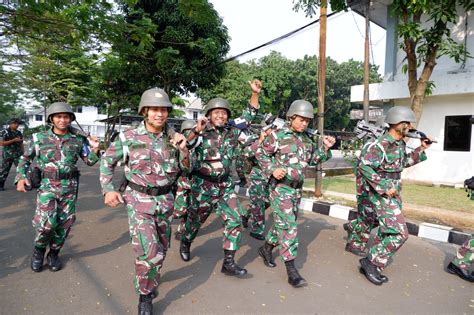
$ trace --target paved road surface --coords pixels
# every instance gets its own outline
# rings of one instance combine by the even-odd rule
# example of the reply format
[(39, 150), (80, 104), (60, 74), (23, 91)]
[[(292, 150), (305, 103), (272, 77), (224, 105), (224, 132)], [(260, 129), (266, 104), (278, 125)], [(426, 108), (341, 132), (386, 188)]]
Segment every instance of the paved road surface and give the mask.
[[(299, 218), (300, 247), (297, 265), (309, 284), (306, 288), (295, 289), (288, 285), (284, 266), (278, 258), (275, 269), (265, 267), (256, 252), (261, 243), (244, 233), (242, 247), (237, 255), (238, 263), (248, 269), (250, 274), (245, 280), (229, 277), (220, 273), (222, 258), (220, 222), (211, 216), (192, 247), (193, 259), (186, 264), (178, 256), (178, 242), (173, 242), (164, 265), (160, 295), (154, 301), (155, 314), (224, 314), (260, 314), (264, 313), (281, 314), (474, 314), (474, 285), (444, 272), (443, 267), (452, 259), (457, 246), (411, 237), (385, 272), (391, 281), (379, 287), (373, 285), (358, 273), (358, 257), (344, 251), (345, 237), (341, 220), (305, 211)], [(33, 214), (35, 193), (20, 194), (14, 191), (9, 178), (6, 191), (0, 193), (0, 314), (117, 314), (136, 313), (137, 299), (132, 285), (134, 256), (128, 241), (126, 210), (122, 207), (113, 209), (104, 207), (97, 178), (98, 166), (82, 170), (77, 221), (61, 255), (64, 262), (64, 269), (54, 274), (46, 268), (42, 273), (33, 273), (29, 267), (33, 233), (30, 221)]]

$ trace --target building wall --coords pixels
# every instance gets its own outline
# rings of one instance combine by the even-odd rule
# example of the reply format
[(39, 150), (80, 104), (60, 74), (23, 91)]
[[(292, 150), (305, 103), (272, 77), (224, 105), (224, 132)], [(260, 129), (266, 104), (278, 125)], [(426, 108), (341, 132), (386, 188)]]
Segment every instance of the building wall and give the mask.
[[(459, 115), (474, 115), (474, 94), (469, 95), (427, 97), (424, 106), (423, 113), (417, 128), (440, 142), (433, 143), (430, 148), (426, 151), (428, 159), (421, 163), (405, 170), (403, 174), (403, 178), (422, 181), (446, 183), (454, 184), (458, 183), (462, 183), (465, 179), (474, 175), (474, 133), (471, 129), (471, 152), (449, 151), (444, 151), (445, 117)], [(408, 143), (409, 147), (418, 147), (420, 143), (419, 140), (412, 139)], [(406, 105), (410, 100), (406, 99), (395, 100), (395, 105)]]

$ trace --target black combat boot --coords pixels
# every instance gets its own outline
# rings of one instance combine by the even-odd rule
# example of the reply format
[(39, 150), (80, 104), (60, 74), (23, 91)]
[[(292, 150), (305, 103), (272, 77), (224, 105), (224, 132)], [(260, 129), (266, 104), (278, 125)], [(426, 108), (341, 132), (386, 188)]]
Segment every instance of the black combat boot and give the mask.
[(264, 242), (266, 243), (258, 249), (258, 251), (259, 255), (263, 258), (264, 262), (265, 265), (272, 268), (276, 267), (276, 264), (273, 259), (272, 255), (272, 251), (274, 247), (274, 245), (267, 243), (269, 242)]
[(303, 278), (301, 276), (298, 272), (294, 264), (294, 260), (290, 260), (285, 262), (286, 267), (288, 276), (288, 283), (292, 285), (292, 286), (296, 288), (306, 286), (307, 284), (306, 280)]
[(187, 262), (188, 261), (191, 259), (190, 252), (190, 250), (191, 242), (190, 242), (186, 240), (181, 240), (180, 247), (180, 256), (182, 260)]
[(138, 309), (138, 315), (153, 315), (153, 306), (152, 302), (153, 298), (152, 294), (147, 294), (149, 295), (140, 295)]
[(386, 281), (380, 277), (380, 274), (376, 266), (366, 257), (366, 258), (361, 259), (359, 260), (361, 265), (360, 269), (361, 273), (363, 273), (369, 281), (376, 285), (381, 285), (385, 282), (388, 281), (388, 277)]
[(42, 248), (34, 247), (33, 253), (31, 259), (31, 269), (35, 272), (39, 272), (42, 270), (44, 257), (46, 249), (47, 248)]
[(247, 182), (246, 178), (244, 177), (243, 177), (239, 179), (239, 187), (245, 188), (244, 187), (246, 186)]
[(352, 248), (352, 247), (348, 242), (345, 247), (345, 251), (352, 253), (360, 257), (365, 257), (367, 256), (366, 252), (356, 248)]
[(265, 236), (261, 234), (254, 232), (250, 232), (250, 234), (249, 232), (250, 236), (258, 240), (265, 240)]
[(462, 269), (457, 266), (452, 262), (450, 262), (447, 267), (446, 269), (449, 273), (458, 275), (461, 279), (471, 282), (474, 282), (474, 277), (472, 273), (470, 274), (468, 270), (464, 269)]
[(62, 263), (58, 256), (60, 249), (50, 249), (50, 250), (47, 255), (47, 261), (49, 265), (51, 271), (55, 272), (60, 270), (62, 267)]
[(242, 224), (244, 228), (248, 228), (248, 224), (249, 218), (248, 216), (242, 215), (241, 218)]
[(4, 191), (5, 190), (4, 186), (5, 182), (4, 181), (0, 181), (0, 191)]
[(234, 260), (235, 250), (224, 250), (224, 259), (223, 264), (221, 270), (221, 272), (227, 275), (234, 276), (241, 276), (247, 274), (247, 270), (239, 267), (235, 262)]

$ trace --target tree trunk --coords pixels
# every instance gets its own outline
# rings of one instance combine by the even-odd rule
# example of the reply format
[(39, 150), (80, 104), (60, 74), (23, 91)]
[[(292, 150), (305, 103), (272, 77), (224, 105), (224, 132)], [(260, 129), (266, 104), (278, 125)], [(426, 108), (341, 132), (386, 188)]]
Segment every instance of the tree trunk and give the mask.
[(434, 68), (436, 64), (437, 47), (432, 50), (431, 55), (429, 55), (425, 64), (422, 72), (419, 79), (416, 83), (416, 88), (413, 94), (410, 91), (411, 101), (411, 107), (415, 114), (416, 118), (417, 125), (420, 119), (423, 109), (423, 103), (426, 92), (426, 89), (430, 78)]

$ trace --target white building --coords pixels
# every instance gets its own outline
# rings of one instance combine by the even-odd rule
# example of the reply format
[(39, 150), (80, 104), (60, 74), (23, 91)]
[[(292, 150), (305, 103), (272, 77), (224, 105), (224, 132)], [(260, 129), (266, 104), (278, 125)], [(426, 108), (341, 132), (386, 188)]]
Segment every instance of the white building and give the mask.
[(189, 99), (185, 100), (185, 106), (184, 110), (185, 114), (183, 118), (196, 120), (202, 117), (203, 115), (202, 111), (203, 107), (202, 102), (200, 98), (191, 98), (193, 99)]
[[(423, 108), (423, 112), (417, 128), (436, 139), (439, 143), (434, 143), (427, 152), (428, 160), (404, 171), (403, 178), (436, 183), (447, 183), (451, 184), (462, 183), (465, 179), (474, 175), (474, 139), (472, 126), (474, 114), (474, 58), (468, 58), (464, 64), (458, 64), (448, 57), (440, 57), (430, 79), (435, 85), (432, 95), (425, 98)], [(387, 30), (386, 41), (385, 72), (383, 82), (376, 84), (370, 84), (369, 93), (371, 105), (383, 106), (385, 111), (394, 106), (409, 106), (410, 100), (406, 74), (402, 73), (401, 69), (405, 62), (405, 53), (397, 44), (399, 40), (396, 33), (397, 20), (388, 13), (390, 0), (374, 0), (370, 16), (371, 20)], [(451, 27), (452, 37), (458, 42), (466, 43), (467, 51), (474, 57), (474, 14), (458, 9), (458, 22)], [(363, 85), (351, 86), (351, 102), (363, 103)], [(408, 146), (419, 146), (419, 141), (410, 140)], [(354, 4), (361, 1), (350, 1)]]

